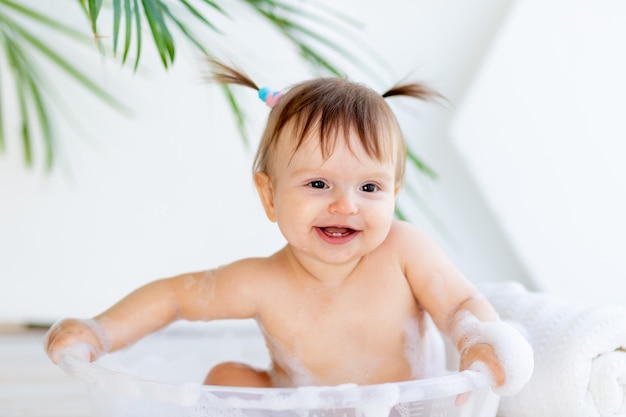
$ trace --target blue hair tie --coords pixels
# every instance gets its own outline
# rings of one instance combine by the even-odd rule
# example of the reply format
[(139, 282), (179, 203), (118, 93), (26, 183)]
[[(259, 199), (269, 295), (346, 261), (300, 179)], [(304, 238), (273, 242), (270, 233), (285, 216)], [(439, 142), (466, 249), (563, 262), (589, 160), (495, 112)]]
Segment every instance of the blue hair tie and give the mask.
[(259, 98), (267, 104), (271, 109), (275, 106), (282, 96), (281, 92), (272, 90), (267, 87), (263, 87), (258, 90), (258, 94)]

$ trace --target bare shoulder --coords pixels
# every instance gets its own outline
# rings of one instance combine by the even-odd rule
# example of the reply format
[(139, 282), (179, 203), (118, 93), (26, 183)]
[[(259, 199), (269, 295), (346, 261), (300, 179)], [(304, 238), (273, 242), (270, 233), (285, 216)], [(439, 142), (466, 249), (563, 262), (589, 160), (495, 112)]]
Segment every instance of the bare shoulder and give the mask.
[(399, 249), (404, 249), (410, 251), (417, 249), (426, 247), (434, 244), (434, 242), (428, 237), (426, 233), (413, 224), (403, 221), (397, 220), (392, 223), (387, 240), (389, 244)]
[(255, 317), (263, 305), (267, 304), (268, 288), (274, 288), (282, 275), (279, 271), (279, 261), (272, 256), (267, 258), (250, 258), (239, 260), (217, 268), (178, 276), (175, 280), (184, 313), (185, 318), (208, 320), (223, 318), (244, 318)]
[(279, 257), (275, 255), (268, 257), (247, 258), (235, 261), (231, 263), (212, 270), (211, 271), (218, 279), (239, 282), (244, 282), (249, 286), (263, 285), (267, 284), (267, 280), (271, 280), (280, 276), (280, 271), (282, 267)]
[(396, 254), (405, 269), (415, 271), (429, 265), (431, 268), (437, 264), (443, 265), (449, 262), (446, 256), (436, 242), (418, 227), (410, 223), (402, 221), (394, 221), (390, 230), (387, 243), (388, 247), (386, 250)]

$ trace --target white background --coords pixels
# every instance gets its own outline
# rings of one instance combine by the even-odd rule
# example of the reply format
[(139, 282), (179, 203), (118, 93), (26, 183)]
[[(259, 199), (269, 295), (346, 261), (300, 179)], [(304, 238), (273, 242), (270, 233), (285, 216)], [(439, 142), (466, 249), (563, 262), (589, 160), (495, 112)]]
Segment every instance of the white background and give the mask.
[[(394, 104), (410, 146), (439, 174), (434, 182), (409, 170), (407, 182), (418, 187), (421, 205), (404, 193), (399, 203), (411, 220), (428, 231), (473, 282), (516, 280), (528, 286), (583, 302), (623, 304), (624, 282), (626, 168), (621, 161), (626, 154), (625, 101), (626, 4), (618, 0), (583, 1), (395, 0), (385, 1), (320, 1), (364, 24), (362, 30), (347, 30), (368, 52), (349, 46), (365, 63), (338, 57), (338, 63), (350, 77), (382, 91), (406, 76), (427, 82), (450, 100), (449, 105), (418, 105), (404, 100)], [(268, 111), (249, 89), (236, 90), (247, 113), (251, 149), (244, 147), (219, 89), (203, 82), (204, 63), (195, 51), (180, 42), (175, 64), (169, 71), (163, 71), (145, 34), (144, 61), (137, 74), (109, 59), (100, 58), (92, 47), (60, 42), (63, 53), (132, 109), (132, 116), (123, 116), (98, 103), (48, 65), (42, 68), (52, 82), (59, 104), (59, 160), (50, 175), (38, 167), (28, 170), (22, 164), (15, 114), (9, 109), (7, 152), (0, 157), (0, 321), (50, 321), (65, 316), (93, 316), (131, 290), (150, 280), (183, 272), (214, 267), (242, 257), (268, 255), (285, 244), (275, 225), (265, 219), (252, 184), (250, 161)], [(207, 41), (224, 57), (244, 68), (260, 84), (279, 89), (313, 76), (286, 42), (239, 5), (232, 20), (219, 20), (226, 36), (207, 35)], [(87, 23), (73, 0), (30, 1), (40, 9), (88, 31)], [(3, 103), (9, 103), (14, 92), (3, 89)], [(61, 42), (53, 34), (41, 32), (48, 40)], [(103, 18), (100, 33), (111, 30)]]

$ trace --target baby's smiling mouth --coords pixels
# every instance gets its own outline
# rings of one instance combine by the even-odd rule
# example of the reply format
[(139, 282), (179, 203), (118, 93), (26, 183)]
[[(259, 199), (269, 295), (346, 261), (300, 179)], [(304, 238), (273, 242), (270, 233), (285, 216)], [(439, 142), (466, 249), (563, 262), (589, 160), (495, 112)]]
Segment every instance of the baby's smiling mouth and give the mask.
[(352, 241), (359, 236), (361, 231), (359, 230), (348, 227), (346, 226), (336, 225), (334, 226), (321, 226), (315, 227), (316, 230), (321, 239), (327, 243), (333, 245), (341, 245), (346, 244)]
[(319, 227), (320, 230), (324, 232), (327, 236), (332, 237), (338, 238), (340, 237), (344, 237), (356, 232), (356, 230), (350, 228), (344, 227), (331, 226), (329, 227)]

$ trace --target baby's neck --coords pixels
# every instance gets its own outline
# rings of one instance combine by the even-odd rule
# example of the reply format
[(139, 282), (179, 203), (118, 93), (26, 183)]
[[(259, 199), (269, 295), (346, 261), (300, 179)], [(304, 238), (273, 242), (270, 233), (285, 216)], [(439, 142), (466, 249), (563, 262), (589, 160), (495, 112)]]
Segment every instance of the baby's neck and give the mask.
[(363, 258), (356, 259), (347, 263), (339, 264), (331, 264), (314, 259), (302, 253), (295, 251), (290, 245), (286, 245), (281, 252), (293, 270), (294, 276), (299, 277), (305, 280), (309, 280), (313, 283), (328, 287), (333, 287), (340, 286), (348, 280), (354, 273)]

